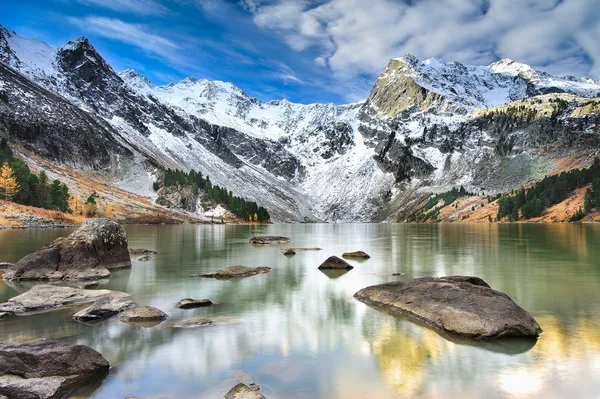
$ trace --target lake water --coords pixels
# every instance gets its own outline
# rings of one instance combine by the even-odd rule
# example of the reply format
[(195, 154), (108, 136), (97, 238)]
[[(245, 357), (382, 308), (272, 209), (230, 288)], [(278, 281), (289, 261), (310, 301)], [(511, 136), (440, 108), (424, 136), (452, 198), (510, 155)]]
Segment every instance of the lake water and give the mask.
[[(130, 248), (157, 249), (160, 253), (147, 262), (134, 261), (132, 270), (119, 272), (103, 288), (127, 291), (138, 304), (156, 306), (170, 315), (170, 319), (155, 327), (147, 328), (120, 323), (116, 317), (91, 327), (71, 320), (71, 315), (81, 307), (0, 321), (0, 340), (30, 340), (42, 337), (89, 345), (104, 355), (112, 365), (110, 373), (91, 397), (97, 399), (120, 399), (130, 395), (145, 398), (221, 398), (237, 381), (258, 381), (267, 399), (329, 398), (600, 398), (600, 225), (491, 225), (302, 224), (258, 226), (127, 226)], [(537, 344), (517, 341), (482, 344), (452, 340), (411, 321), (375, 309), (353, 299), (352, 295), (365, 286), (402, 279), (459, 274), (479, 276), (533, 314), (544, 331)], [(0, 230), (0, 261), (14, 261), (71, 230)], [(270, 273), (232, 281), (196, 278), (192, 275), (236, 264), (273, 267)], [(329, 256), (362, 249), (371, 255), (370, 261), (351, 262), (356, 268), (342, 275), (325, 274), (316, 268)], [(255, 247), (247, 242), (253, 235), (283, 235), (293, 238), (292, 247), (323, 247), (319, 252), (301, 252), (290, 258), (281, 255), (282, 245)], [(173, 329), (171, 322), (194, 316), (216, 317), (224, 325), (195, 329)], [(174, 304), (184, 297), (212, 299), (213, 307), (190, 310), (177, 310)], [(25, 291), (29, 286), (0, 284), (0, 301)]]

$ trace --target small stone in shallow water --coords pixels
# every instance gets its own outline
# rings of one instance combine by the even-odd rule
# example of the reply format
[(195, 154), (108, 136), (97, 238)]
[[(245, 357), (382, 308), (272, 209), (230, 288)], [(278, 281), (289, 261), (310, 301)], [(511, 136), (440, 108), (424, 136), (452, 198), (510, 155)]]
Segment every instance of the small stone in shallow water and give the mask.
[(391, 274), (393, 275), (391, 276), (401, 276), (406, 274), (402, 272), (396, 272)]
[(133, 256), (140, 255), (154, 255), (158, 254), (158, 251), (146, 249), (130, 249), (129, 251), (130, 255), (135, 255)]
[(168, 315), (160, 310), (156, 308), (148, 306), (143, 306), (124, 311), (121, 315), (119, 319), (124, 322), (129, 323), (152, 323), (155, 325), (167, 319)]
[(292, 240), (286, 237), (278, 236), (258, 236), (250, 239), (250, 243), (253, 244), (259, 244), (263, 245), (267, 244), (286, 243), (292, 242), (290, 241)]
[(142, 256), (135, 259), (138, 261), (144, 262), (150, 260), (150, 256), (148, 255), (144, 255), (146, 256)]
[(339, 258), (335, 256), (331, 256), (326, 260), (319, 266), (319, 269), (343, 269), (348, 270), (353, 269), (353, 266), (352, 266), (342, 259)]
[(200, 274), (199, 277), (208, 278), (226, 279), (233, 278), (246, 277), (270, 272), (272, 268), (265, 266), (260, 266), (255, 268), (238, 265), (234, 265), (220, 270), (216, 272), (204, 273)]
[(371, 258), (370, 257), (368, 254), (362, 251), (357, 251), (353, 252), (349, 252), (343, 253), (342, 257), (347, 258), (367, 259)]
[(85, 322), (91, 322), (104, 320), (124, 311), (134, 308), (137, 304), (127, 298), (115, 296), (107, 296), (99, 299), (90, 306), (76, 313), (73, 317), (74, 320)]
[(288, 249), (284, 252), (282, 253), (287, 256), (295, 255), (296, 253), (293, 249), (289, 248), (291, 249)]
[(94, 289), (99, 288), (100, 284), (98, 281), (90, 281), (92, 282), (87, 282), (83, 284), (79, 285), (79, 288), (84, 289)]
[(188, 298), (186, 298), (181, 300), (177, 303), (176, 307), (182, 309), (191, 309), (201, 307), (205, 307), (210, 306), (214, 303), (208, 299), (203, 299), (199, 300)]

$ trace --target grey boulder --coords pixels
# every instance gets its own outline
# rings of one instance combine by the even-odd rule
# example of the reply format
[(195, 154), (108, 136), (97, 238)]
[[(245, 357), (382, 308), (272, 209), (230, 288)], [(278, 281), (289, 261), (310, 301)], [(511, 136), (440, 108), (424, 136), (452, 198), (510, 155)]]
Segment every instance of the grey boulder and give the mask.
[(129, 294), (117, 291), (105, 290), (89, 290), (64, 286), (44, 285), (36, 285), (24, 293), (10, 299), (7, 302), (0, 304), (0, 312), (8, 312), (20, 315), (25, 315), (37, 312), (53, 310), (66, 306), (79, 304), (93, 302), (102, 297), (106, 296), (121, 297), (121, 298), (129, 296)]
[(76, 280), (97, 279), (111, 277), (111, 270), (131, 267), (127, 237), (124, 229), (121, 225), (106, 218), (86, 220), (76, 231), (66, 237), (61, 237), (37, 251), (24, 257), (3, 272), (3, 279), (8, 280)]
[(542, 330), (534, 318), (526, 311), (513, 302), (508, 295), (492, 289), (486, 282), (479, 278), (466, 276), (452, 276), (438, 278), (426, 277), (405, 281), (399, 281), (367, 287), (357, 292), (353, 297), (368, 304), (378, 306), (415, 319), (438, 330), (465, 338), (481, 340), (487, 340), (505, 337), (526, 337), (535, 338), (539, 336)]
[(121, 313), (120, 320), (127, 323), (147, 323), (150, 325), (155, 325), (167, 319), (168, 315), (160, 310), (156, 308), (148, 306), (141, 307), (136, 307), (125, 311)]
[(109, 364), (103, 356), (94, 350), (84, 345), (70, 345), (56, 341), (40, 341), (36, 342), (0, 342), (0, 395), (4, 395), (9, 398), (30, 399), (56, 399), (65, 397), (76, 388), (105, 377), (108, 372)]
[(347, 252), (342, 254), (342, 257), (345, 258), (366, 259), (370, 259), (370, 255), (362, 251), (356, 251), (352, 252)]
[[(229, 391), (227, 393), (224, 398), (227, 399), (265, 399), (265, 397), (256, 390), (242, 383), (240, 383), (235, 386)], [(258, 389), (261, 388), (257, 385)]]

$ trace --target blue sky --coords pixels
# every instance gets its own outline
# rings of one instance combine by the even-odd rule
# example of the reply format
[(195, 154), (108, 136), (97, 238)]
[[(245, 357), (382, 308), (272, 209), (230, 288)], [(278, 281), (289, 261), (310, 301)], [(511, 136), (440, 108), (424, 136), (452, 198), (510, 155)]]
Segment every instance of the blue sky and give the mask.
[(231, 0), (3, 0), (0, 22), (25, 37), (34, 37), (57, 47), (78, 36), (86, 36), (117, 71), (132, 67), (156, 84), (166, 84), (189, 76), (230, 81), (262, 100), (286, 98), (296, 102), (351, 102), (366, 98), (374, 81), (389, 59), (411, 53), (422, 59), (432, 57), (475, 64), (487, 64), (506, 57), (558, 74), (568, 74), (600, 78), (600, 9), (596, 0)]

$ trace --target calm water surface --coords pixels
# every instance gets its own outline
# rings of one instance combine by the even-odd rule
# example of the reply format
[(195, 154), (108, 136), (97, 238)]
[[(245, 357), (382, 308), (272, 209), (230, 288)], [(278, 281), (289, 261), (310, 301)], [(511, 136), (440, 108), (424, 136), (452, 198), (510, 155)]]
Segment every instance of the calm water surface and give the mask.
[[(97, 399), (118, 399), (133, 395), (145, 398), (220, 398), (238, 381), (257, 381), (268, 398), (600, 398), (600, 226), (568, 225), (404, 225), (353, 224), (345, 225), (195, 226), (127, 226), (130, 247), (160, 250), (149, 262), (133, 262), (133, 270), (120, 272), (102, 287), (131, 293), (138, 304), (156, 306), (170, 315), (170, 320), (149, 329), (120, 323), (116, 317), (92, 327), (71, 320), (71, 315), (81, 307), (0, 321), (0, 340), (30, 340), (42, 337), (89, 345), (104, 355), (112, 365), (110, 374), (90, 397)], [(448, 339), (425, 327), (375, 309), (352, 299), (353, 293), (366, 286), (400, 279), (461, 274), (480, 276), (494, 288), (507, 293), (538, 320), (545, 333), (535, 344), (520, 341), (495, 344), (476, 344)], [(15, 261), (70, 230), (0, 230), (0, 261)], [(231, 281), (195, 278), (191, 275), (235, 264), (273, 267), (272, 273)], [(365, 262), (351, 262), (356, 268), (342, 275), (323, 274), (316, 267), (329, 256), (362, 249), (373, 257)], [(248, 244), (249, 237), (260, 234), (289, 235), (295, 247), (322, 247), (320, 252), (300, 252), (290, 259), (280, 254), (281, 245), (257, 247)], [(198, 329), (176, 330), (169, 323), (193, 316), (209, 316), (224, 321), (224, 325)], [(181, 311), (173, 306), (184, 297), (212, 299), (214, 307)], [(5, 300), (27, 290), (29, 286), (0, 283), (0, 300)]]

